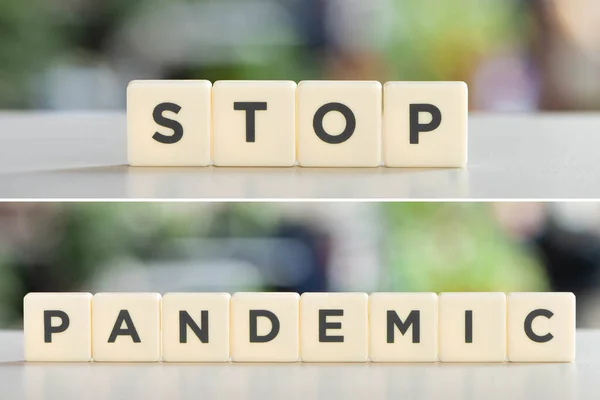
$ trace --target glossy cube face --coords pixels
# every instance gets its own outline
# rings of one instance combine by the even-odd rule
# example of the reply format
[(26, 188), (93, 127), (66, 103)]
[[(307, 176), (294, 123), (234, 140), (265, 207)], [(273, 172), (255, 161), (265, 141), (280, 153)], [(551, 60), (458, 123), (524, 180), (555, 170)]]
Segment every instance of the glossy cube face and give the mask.
[(370, 359), (375, 362), (437, 362), (437, 347), (438, 337), (437, 322), (438, 318), (437, 305), (437, 295), (433, 293), (372, 293), (369, 299), (369, 351)]
[(161, 296), (156, 293), (98, 293), (92, 297), (92, 333), (93, 355), (94, 361), (132, 362), (157, 362), (160, 358), (160, 302)]
[(385, 165), (391, 167), (464, 167), (467, 163), (468, 131), (468, 98), (467, 87), (464, 82), (387, 82), (384, 87), (383, 142), (383, 157)]
[(91, 303), (92, 295), (88, 293), (30, 293), (24, 297), (24, 315), (25, 361), (86, 362), (90, 360), (92, 351), (91, 340)]
[(508, 357), (511, 362), (574, 362), (575, 354), (575, 296), (571, 293), (510, 293), (508, 297)]
[(211, 150), (210, 146), (211, 96), (211, 82), (204, 80), (160, 81), (141, 80), (130, 82), (127, 91), (127, 122), (128, 156), (129, 164), (133, 166), (206, 166), (210, 164)]
[(230, 330), (229, 313), (231, 296), (227, 293), (168, 293), (163, 296), (161, 305), (162, 315), (162, 357), (165, 362), (227, 362), (230, 357), (230, 348), (229, 344)]
[(231, 354), (233, 362), (296, 362), (299, 358), (299, 295), (295, 293), (237, 293), (232, 296), (231, 315), (232, 326), (231, 345)]
[(303, 293), (300, 300), (301, 357), (304, 362), (366, 362), (368, 358), (368, 297), (366, 293)]
[(296, 83), (292, 81), (216, 81), (213, 88), (213, 99), (212, 117), (213, 129), (213, 158), (215, 166), (293, 166), (296, 161), (296, 144), (295, 105)]
[(443, 362), (502, 362), (506, 360), (506, 295), (502, 293), (443, 293), (438, 296), (439, 314), (439, 360)]
[(307, 167), (378, 167), (381, 163), (381, 83), (373, 81), (303, 81), (298, 84), (297, 97), (298, 139), (298, 164)]

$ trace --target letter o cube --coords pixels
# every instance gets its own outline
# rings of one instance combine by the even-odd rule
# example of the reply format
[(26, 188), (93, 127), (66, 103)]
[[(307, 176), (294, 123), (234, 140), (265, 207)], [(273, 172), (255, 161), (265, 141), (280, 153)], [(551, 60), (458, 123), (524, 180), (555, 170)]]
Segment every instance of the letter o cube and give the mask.
[(378, 167), (381, 163), (381, 83), (374, 81), (303, 81), (298, 84), (297, 95), (298, 140), (298, 162), (300, 166), (309, 167)]

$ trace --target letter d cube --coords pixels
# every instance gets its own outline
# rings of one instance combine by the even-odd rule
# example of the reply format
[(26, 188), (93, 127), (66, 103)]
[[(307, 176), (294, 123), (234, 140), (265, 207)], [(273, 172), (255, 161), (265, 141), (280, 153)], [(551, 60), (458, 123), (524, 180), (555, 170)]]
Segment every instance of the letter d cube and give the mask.
[(299, 295), (295, 293), (235, 293), (231, 299), (231, 356), (233, 362), (296, 362), (299, 358)]

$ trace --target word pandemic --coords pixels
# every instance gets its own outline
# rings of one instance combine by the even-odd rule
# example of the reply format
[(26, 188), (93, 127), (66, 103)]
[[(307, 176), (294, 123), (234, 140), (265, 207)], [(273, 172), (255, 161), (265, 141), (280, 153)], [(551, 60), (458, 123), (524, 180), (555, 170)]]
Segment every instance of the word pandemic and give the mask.
[(382, 163), (388, 167), (464, 167), (467, 163), (468, 100), (467, 85), (463, 82), (387, 82), (383, 87), (378, 81), (302, 81), (298, 84), (292, 81), (216, 81), (213, 86), (208, 80), (136, 80), (129, 83), (127, 90), (127, 115), (128, 159), (131, 166), (192, 166), (289, 167), (297, 165), (304, 167), (379, 167)]
[(187, 362), (330, 362), (447, 362), (573, 362), (575, 357), (575, 296), (571, 293), (444, 293), (374, 293), (306, 293), (300, 296), (295, 293), (190, 293), (122, 293), (29, 293), (24, 299), (25, 361), (81, 362)]

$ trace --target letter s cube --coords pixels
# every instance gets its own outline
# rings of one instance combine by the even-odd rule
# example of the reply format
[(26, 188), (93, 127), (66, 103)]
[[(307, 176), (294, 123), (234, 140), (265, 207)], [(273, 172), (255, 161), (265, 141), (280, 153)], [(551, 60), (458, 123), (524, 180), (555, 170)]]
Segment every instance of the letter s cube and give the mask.
[(211, 134), (211, 83), (206, 80), (136, 80), (129, 83), (127, 90), (127, 121), (128, 161), (131, 166), (208, 166), (211, 158), (210, 140)]

